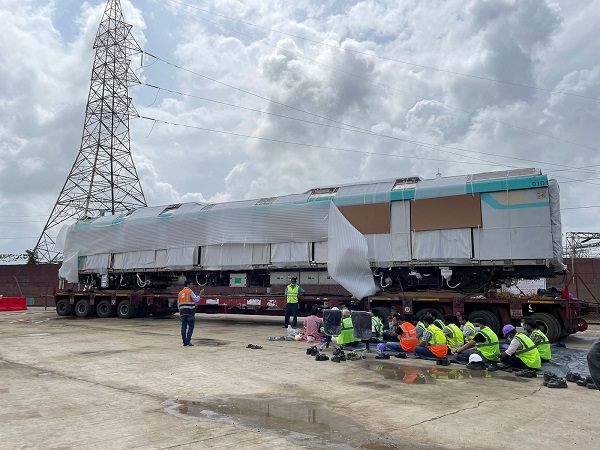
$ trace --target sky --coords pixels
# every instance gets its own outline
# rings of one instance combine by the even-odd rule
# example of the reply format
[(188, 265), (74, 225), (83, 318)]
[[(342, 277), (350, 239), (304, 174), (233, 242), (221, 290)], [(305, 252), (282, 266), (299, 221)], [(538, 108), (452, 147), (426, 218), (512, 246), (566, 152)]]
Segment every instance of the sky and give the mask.
[[(158, 57), (134, 61), (133, 67), (142, 84), (129, 90), (138, 115), (176, 124), (171, 125), (140, 118), (131, 119), (131, 152), (149, 206), (191, 201), (228, 201), (291, 194), (320, 186), (413, 176), (428, 178), (536, 166), (560, 183), (563, 231), (600, 232), (600, 39), (600, 0), (430, 0), (426, 1), (202, 0), (121, 0), (124, 16), (143, 51)], [(92, 45), (106, 2), (98, 0), (0, 0), (0, 254), (21, 253), (35, 246), (79, 150), (94, 53)]]

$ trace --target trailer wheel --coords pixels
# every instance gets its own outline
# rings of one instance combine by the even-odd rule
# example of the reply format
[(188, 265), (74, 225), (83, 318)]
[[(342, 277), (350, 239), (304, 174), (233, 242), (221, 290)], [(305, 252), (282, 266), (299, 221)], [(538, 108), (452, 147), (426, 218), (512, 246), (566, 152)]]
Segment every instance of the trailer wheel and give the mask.
[(548, 340), (552, 342), (558, 340), (561, 336), (561, 325), (558, 319), (549, 313), (534, 313), (527, 317), (533, 319), (537, 323), (540, 330), (547, 336)]
[(501, 332), (502, 325), (496, 314), (486, 310), (477, 310), (469, 314), (469, 321), (473, 322), (474, 319), (480, 318), (484, 320), (489, 328), (497, 334)]
[(56, 307), (56, 311), (59, 316), (68, 316), (72, 314), (72, 305), (71, 305), (69, 300), (67, 299), (62, 299), (57, 302)]
[(76, 316), (81, 317), (87, 317), (92, 315), (93, 313), (93, 309), (91, 305), (90, 306), (90, 301), (86, 299), (80, 299), (75, 305), (75, 312)]
[(427, 309), (423, 309), (416, 312), (416, 317), (420, 320), (426, 315), (428, 314), (434, 317), (434, 319), (441, 319), (442, 315), (438, 310), (430, 308), (425, 308)]
[(123, 319), (130, 319), (134, 317), (136, 313), (136, 308), (132, 305), (130, 300), (123, 300), (118, 304), (117, 311), (118, 316)]
[(115, 315), (115, 309), (111, 304), (110, 300), (105, 299), (99, 302), (96, 307), (96, 310), (98, 317), (102, 318), (106, 318), (111, 317)]

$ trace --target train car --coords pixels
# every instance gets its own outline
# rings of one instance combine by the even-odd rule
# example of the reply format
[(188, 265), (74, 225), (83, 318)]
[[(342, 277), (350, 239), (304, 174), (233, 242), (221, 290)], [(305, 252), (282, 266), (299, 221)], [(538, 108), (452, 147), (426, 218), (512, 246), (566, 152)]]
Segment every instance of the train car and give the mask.
[(315, 188), (299, 194), (223, 203), (188, 203), (142, 208), (120, 214), (82, 220), (61, 230), (57, 244), (65, 256), (59, 274), (65, 283), (82, 283), (84, 290), (121, 289), (163, 289), (182, 277), (195, 279), (200, 285), (247, 289), (287, 285), (294, 275), (302, 285), (326, 286), (345, 291), (359, 300), (384, 290), (391, 293), (431, 290), (455, 290), (472, 293), (507, 284), (512, 280), (551, 277), (563, 271), (559, 191), (558, 183), (537, 169), (518, 169), (429, 179), (410, 177)]

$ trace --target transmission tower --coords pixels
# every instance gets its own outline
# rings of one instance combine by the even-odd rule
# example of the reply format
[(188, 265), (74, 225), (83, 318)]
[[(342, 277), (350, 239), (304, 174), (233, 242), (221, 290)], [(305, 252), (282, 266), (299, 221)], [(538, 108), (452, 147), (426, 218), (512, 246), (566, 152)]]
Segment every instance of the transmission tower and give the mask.
[(128, 88), (140, 82), (130, 67), (132, 56), (141, 53), (141, 49), (131, 34), (132, 26), (124, 22), (120, 0), (108, 0), (94, 43), (95, 54), (80, 150), (49, 218), (35, 248), (39, 262), (56, 262), (63, 256), (54, 249), (55, 241), (49, 232), (70, 219), (80, 219), (100, 216), (106, 213), (112, 214), (146, 206), (146, 202), (130, 151), (129, 118), (137, 115), (128, 93)]

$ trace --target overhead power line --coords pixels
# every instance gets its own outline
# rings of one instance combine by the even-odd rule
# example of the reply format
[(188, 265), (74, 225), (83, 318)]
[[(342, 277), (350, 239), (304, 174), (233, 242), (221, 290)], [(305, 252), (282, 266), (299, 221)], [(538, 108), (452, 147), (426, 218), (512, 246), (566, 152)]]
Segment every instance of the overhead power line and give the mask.
[[(246, 25), (267, 31), (271, 33), (275, 33), (312, 43), (347, 52), (364, 55), (370, 57), (430, 70), (438, 71), (443, 73), (502, 84), (518, 87), (542, 91), (550, 93), (571, 96), (595, 101), (600, 100), (600, 98), (585, 95), (545, 88), (534, 85), (530, 85), (502, 80), (493, 78), (459, 72), (440, 68), (396, 59), (362, 51), (331, 44), (315, 40), (305, 37), (266, 27), (219, 13), (201, 8), (197, 6), (174, 0), (166, 0), (172, 4), (167, 4), (164, 0), (154, 0), (164, 5), (174, 7), (172, 3), (174, 3), (192, 8), (205, 13), (220, 17)], [(229, 28), (223, 25), (209, 20), (200, 16), (191, 14), (184, 9), (176, 8), (181, 11), (235, 32), (244, 35), (240, 32)]]

